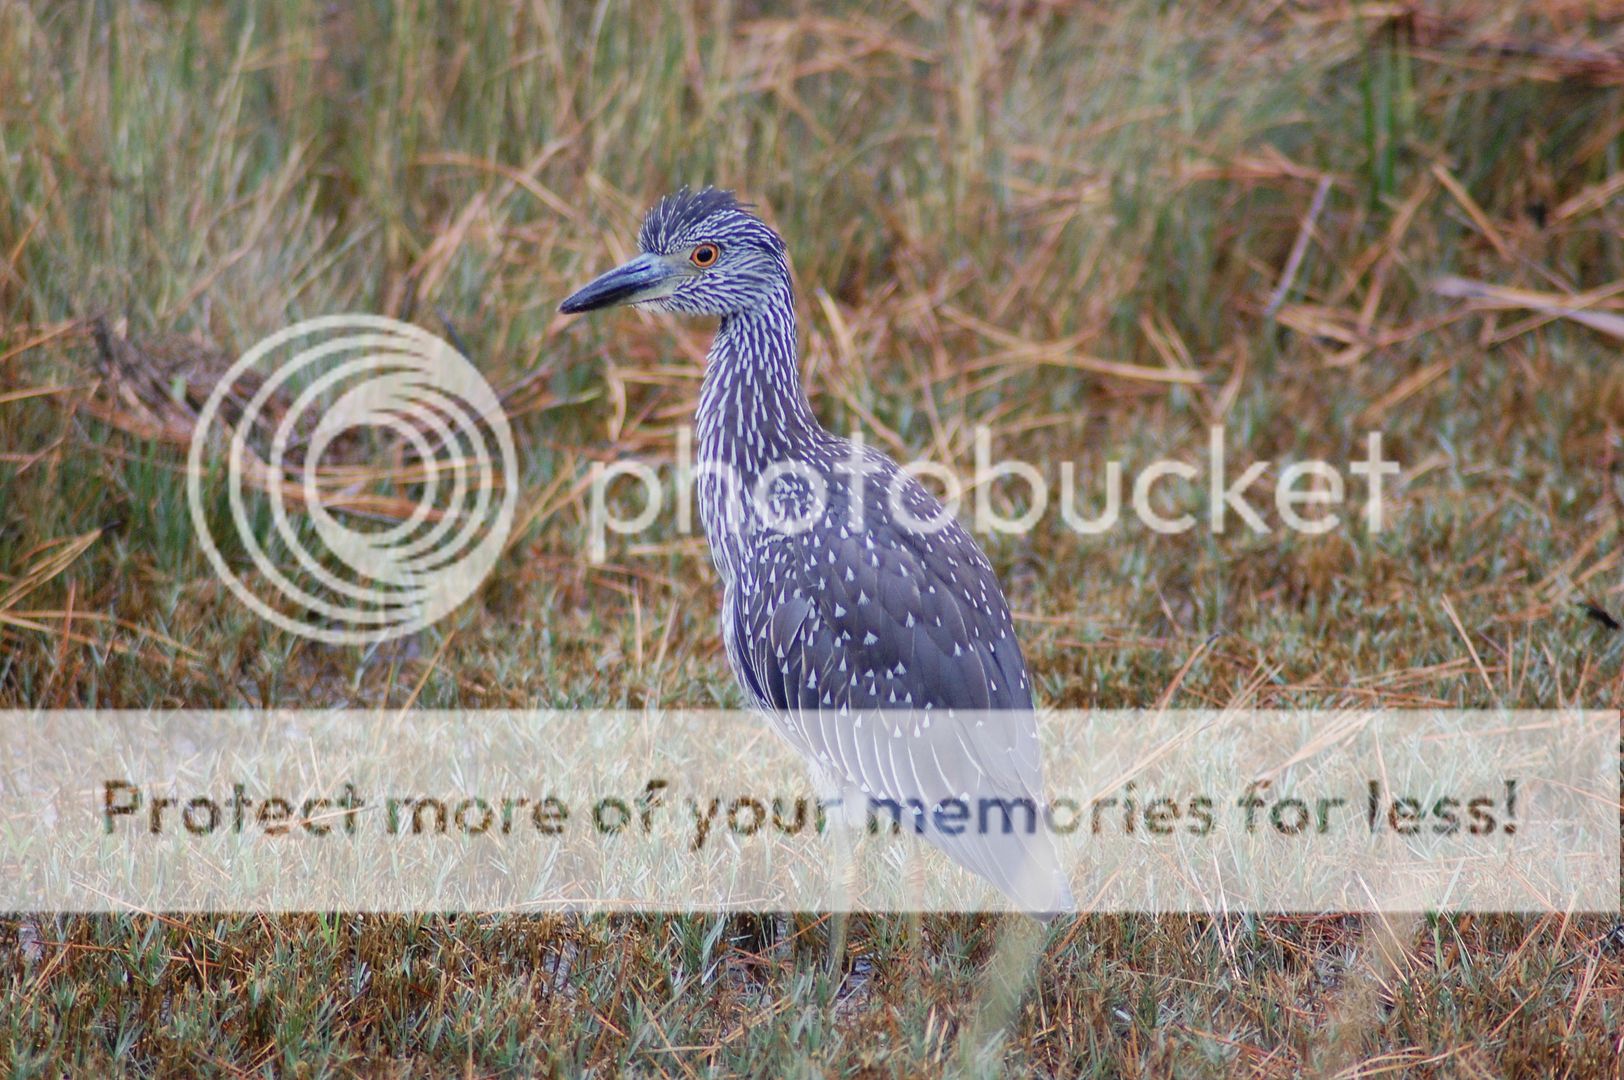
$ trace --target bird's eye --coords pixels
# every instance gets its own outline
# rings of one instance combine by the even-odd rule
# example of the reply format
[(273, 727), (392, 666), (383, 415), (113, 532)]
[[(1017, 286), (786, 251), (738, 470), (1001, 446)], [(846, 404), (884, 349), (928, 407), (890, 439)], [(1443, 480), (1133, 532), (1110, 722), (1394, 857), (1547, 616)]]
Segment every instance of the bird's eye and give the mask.
[(717, 245), (710, 243), (704, 243), (695, 247), (690, 255), (690, 261), (697, 267), (703, 269), (714, 265), (720, 256), (720, 251)]

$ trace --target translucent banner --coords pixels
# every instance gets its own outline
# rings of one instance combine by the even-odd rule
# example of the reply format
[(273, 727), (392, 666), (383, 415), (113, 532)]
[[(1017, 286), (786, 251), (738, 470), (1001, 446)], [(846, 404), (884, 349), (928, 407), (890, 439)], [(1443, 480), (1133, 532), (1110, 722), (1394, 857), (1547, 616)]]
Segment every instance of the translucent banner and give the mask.
[(884, 713), (783, 719), (724, 712), (15, 712), (0, 714), (0, 911), (715, 911), (720, 910), (1300, 912), (1360, 910), (1615, 911), (1620, 903), (1620, 717), (1618, 712), (1217, 712), (1071, 711), (1038, 714), (1020, 714)]

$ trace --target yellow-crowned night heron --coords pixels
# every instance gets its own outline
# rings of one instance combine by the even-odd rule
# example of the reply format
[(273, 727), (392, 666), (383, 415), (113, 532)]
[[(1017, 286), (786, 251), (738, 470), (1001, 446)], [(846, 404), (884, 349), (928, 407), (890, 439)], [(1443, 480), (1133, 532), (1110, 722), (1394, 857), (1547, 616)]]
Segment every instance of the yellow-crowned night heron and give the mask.
[(731, 665), (748, 696), (848, 800), (885, 806), (962, 864), (1002, 888), (1022, 910), (1045, 916), (1072, 906), (1045, 824), (1038, 737), (1028, 676), (1007, 603), (986, 557), (969, 535), (917, 481), (881, 453), (828, 433), (814, 416), (798, 375), (796, 318), (787, 252), (781, 237), (726, 191), (681, 189), (658, 202), (641, 225), (638, 257), (590, 282), (560, 305), (566, 314), (625, 304), (722, 319), (709, 355), (698, 407), (696, 480), (702, 520), (724, 588), (722, 631)]

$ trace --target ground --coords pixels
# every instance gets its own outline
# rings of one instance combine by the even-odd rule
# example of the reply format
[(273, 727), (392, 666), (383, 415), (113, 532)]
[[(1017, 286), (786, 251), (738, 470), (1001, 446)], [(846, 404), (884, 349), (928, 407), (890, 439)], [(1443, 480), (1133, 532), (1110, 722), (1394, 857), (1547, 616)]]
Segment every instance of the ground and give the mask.
[[(992, 424), (999, 452), (1098, 478), (1106, 461), (1204, 460), (1213, 424), (1237, 460), (1354, 459), (1373, 429), (1399, 465), (1381, 530), (1076, 534), (1058, 527), (984, 540), (1011, 600), (1042, 704), (1057, 707), (1611, 707), (1621, 703), (1624, 463), (1624, 23), (1593, 2), (1326, 4), (672, 4), (62, 4), (0, 3), (0, 707), (737, 706), (715, 622), (717, 594), (702, 540), (662, 522), (591, 561), (584, 478), (591, 463), (633, 454), (666, 461), (693, 408), (709, 328), (626, 313), (578, 320), (555, 314), (561, 297), (629, 252), (641, 209), (680, 182), (736, 187), (784, 233), (796, 265), (808, 386), (822, 420), (898, 453), (970, 468), (975, 424)], [(0, 917), (0, 1043), (16, 1077), (99, 1071), (326, 1074), (933, 1074), (952, 1061), (1050, 1075), (1617, 1074), (1624, 960), (1612, 920), (1590, 917), (1087, 917), (1056, 922), (1008, 1038), (978, 1055), (958, 1039), (973, 1019), (996, 920), (968, 916), (857, 920), (854, 970), (830, 1003), (810, 918), (771, 940), (724, 919), (311, 916)], [(445, 621), (392, 648), (323, 647), (260, 622), (219, 583), (193, 541), (183, 489), (188, 394), (214, 363), (297, 319), (341, 310), (383, 313), (454, 331), (506, 398), (523, 454), (519, 531), (484, 589)], [(1204, 483), (1168, 486), (1169, 505), (1204, 510)], [(116, 352), (147, 378), (143, 395), (109, 358)], [(1017, 511), (1026, 493), (1000, 484), (994, 503)]]

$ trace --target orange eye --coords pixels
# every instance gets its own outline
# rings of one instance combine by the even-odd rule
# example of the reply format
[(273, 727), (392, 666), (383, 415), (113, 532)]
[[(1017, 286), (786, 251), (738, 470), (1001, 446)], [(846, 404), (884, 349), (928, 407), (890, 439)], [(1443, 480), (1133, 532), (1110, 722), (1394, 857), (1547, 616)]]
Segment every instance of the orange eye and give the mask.
[(719, 249), (715, 244), (703, 243), (694, 248), (690, 255), (690, 261), (697, 267), (703, 269), (714, 265), (721, 255)]

